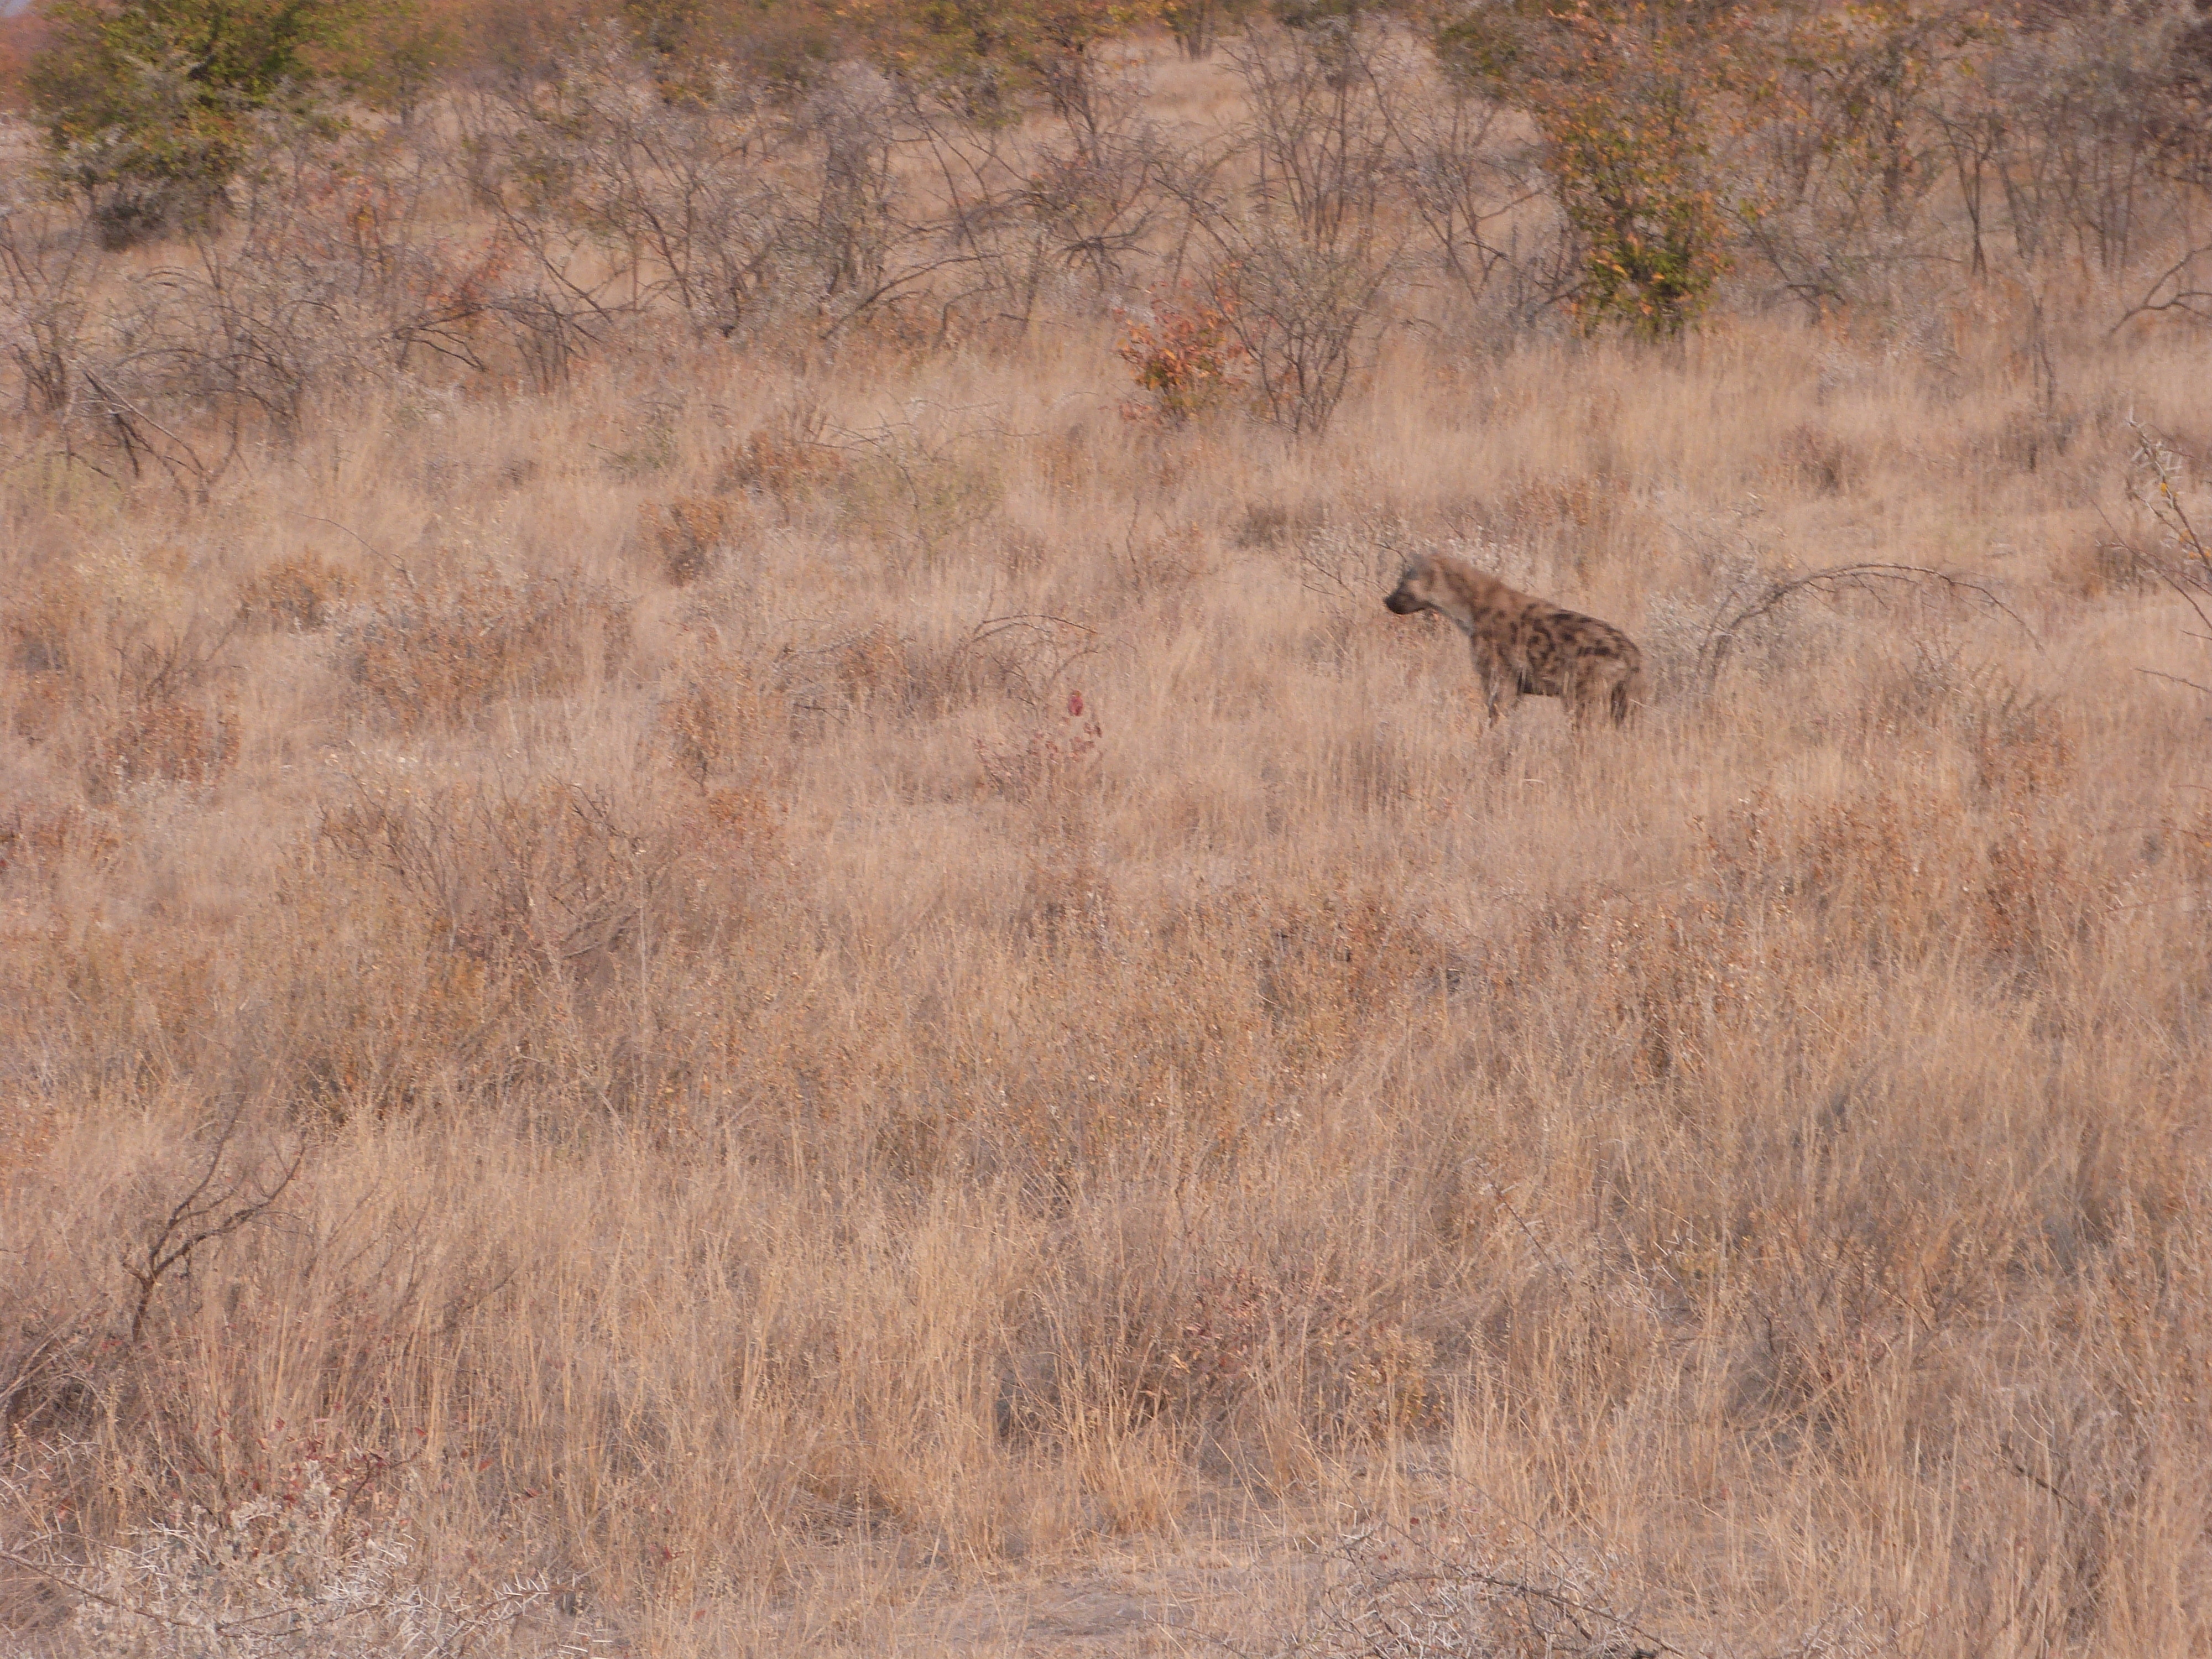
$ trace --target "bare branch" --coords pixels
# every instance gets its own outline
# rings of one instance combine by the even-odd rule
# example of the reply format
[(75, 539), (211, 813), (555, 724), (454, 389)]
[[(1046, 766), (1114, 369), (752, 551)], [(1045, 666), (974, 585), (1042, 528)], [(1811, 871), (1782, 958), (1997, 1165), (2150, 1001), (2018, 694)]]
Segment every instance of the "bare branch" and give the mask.
[(264, 1180), (259, 1168), (233, 1167), (228, 1178), (220, 1182), (243, 1115), (243, 1103), (234, 1105), (220, 1123), (198, 1182), (175, 1202), (142, 1248), (125, 1255), (122, 1265), (138, 1289), (128, 1338), (133, 1345), (140, 1341), (156, 1289), (172, 1269), (188, 1266), (192, 1255), (200, 1246), (227, 1237), (263, 1217), (289, 1187), (305, 1163), (305, 1139), (298, 1143), (273, 1180)]

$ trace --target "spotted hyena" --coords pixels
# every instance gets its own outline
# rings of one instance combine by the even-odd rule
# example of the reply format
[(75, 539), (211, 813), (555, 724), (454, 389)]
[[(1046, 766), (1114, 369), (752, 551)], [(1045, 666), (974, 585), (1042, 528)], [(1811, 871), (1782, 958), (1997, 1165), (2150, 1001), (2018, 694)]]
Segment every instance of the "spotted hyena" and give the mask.
[(1515, 590), (1459, 559), (1430, 554), (1414, 558), (1384, 603), (1396, 615), (1436, 611), (1467, 635), (1492, 722), (1504, 717), (1523, 694), (1560, 697), (1577, 725), (1601, 709), (1620, 724), (1643, 697), (1642, 653), (1623, 632), (1609, 624)]

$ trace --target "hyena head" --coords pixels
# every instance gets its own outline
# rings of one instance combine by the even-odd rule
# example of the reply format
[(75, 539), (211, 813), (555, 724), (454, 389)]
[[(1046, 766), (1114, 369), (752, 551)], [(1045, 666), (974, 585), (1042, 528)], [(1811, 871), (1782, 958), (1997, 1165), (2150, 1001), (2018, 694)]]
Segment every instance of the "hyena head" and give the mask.
[(1401, 615), (1410, 615), (1431, 607), (1433, 604), (1430, 588), (1431, 573), (1429, 561), (1425, 557), (1416, 557), (1406, 567), (1397, 585), (1383, 602), (1391, 612)]

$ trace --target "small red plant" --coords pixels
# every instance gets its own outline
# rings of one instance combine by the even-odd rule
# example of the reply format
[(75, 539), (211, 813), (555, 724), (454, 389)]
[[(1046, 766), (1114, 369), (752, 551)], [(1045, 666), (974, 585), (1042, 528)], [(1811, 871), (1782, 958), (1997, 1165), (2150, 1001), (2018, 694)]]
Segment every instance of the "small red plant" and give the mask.
[(1057, 730), (1041, 725), (1020, 744), (989, 743), (979, 737), (973, 742), (986, 789), (1019, 799), (1069, 781), (1097, 756), (1103, 728), (1082, 692), (1072, 690), (1066, 696), (1065, 714)]
[(1127, 319), (1127, 331), (1117, 354), (1131, 368), (1136, 386), (1151, 398), (1148, 405), (1124, 405), (1124, 418), (1154, 418), (1180, 427), (1243, 387), (1239, 366), (1248, 355), (1234, 331), (1237, 301), (1230, 276), (1217, 276), (1203, 297), (1194, 296), (1187, 283), (1179, 285), (1179, 298), (1163, 302), (1157, 289), (1152, 322)]

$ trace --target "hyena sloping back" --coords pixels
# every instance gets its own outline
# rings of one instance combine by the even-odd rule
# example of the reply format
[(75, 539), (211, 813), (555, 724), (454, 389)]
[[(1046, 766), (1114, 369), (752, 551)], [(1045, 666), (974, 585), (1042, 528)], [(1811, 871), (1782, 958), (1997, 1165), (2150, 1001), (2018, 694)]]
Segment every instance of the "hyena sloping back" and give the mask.
[(1618, 628), (1513, 589), (1461, 560), (1429, 554), (1415, 557), (1384, 603), (1401, 616), (1431, 610), (1446, 617), (1468, 637), (1492, 721), (1503, 717), (1524, 694), (1559, 697), (1577, 725), (1601, 711), (1619, 725), (1644, 698), (1641, 652)]

